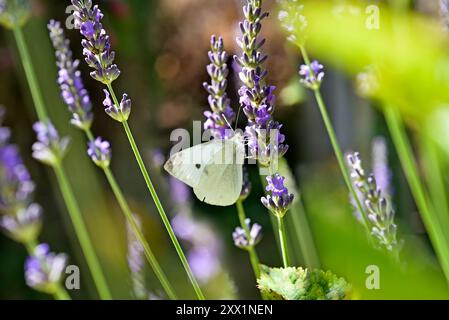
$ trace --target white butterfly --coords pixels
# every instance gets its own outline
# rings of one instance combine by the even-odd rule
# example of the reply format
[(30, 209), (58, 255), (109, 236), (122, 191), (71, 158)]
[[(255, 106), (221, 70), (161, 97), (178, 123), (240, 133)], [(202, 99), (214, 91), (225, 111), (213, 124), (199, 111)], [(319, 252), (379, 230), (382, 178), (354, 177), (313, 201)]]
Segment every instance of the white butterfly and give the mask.
[(213, 140), (181, 151), (171, 156), (164, 166), (164, 169), (176, 178), (192, 187), (196, 196), (202, 201), (209, 204), (219, 206), (229, 206), (236, 203), (241, 193), (243, 181), (243, 165), (245, 157), (245, 149), (242, 135), (236, 134), (231, 139), (221, 140)]

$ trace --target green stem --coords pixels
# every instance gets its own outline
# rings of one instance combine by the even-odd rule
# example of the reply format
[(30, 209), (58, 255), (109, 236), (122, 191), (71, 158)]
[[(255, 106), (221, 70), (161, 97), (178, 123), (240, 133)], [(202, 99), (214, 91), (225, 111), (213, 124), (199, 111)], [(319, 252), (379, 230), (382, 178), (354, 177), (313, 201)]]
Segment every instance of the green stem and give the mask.
[(13, 29), (14, 35), (25, 73), (29, 86), (39, 120), (45, 122), (47, 121), (48, 117), (43, 99), (40, 91), (38, 86), (38, 82), (36, 76), (25, 40), (23, 34), (22, 30), (19, 26)]
[(407, 179), (412, 193), (436, 252), (447, 280), (449, 283), (449, 246), (444, 234), (444, 230), (442, 229), (437, 216), (433, 214), (430, 208), (427, 195), (420, 179), (416, 163), (415, 162), (411, 146), (405, 131), (401, 117), (397, 110), (391, 107), (386, 107), (384, 110), (385, 118)]
[(109, 291), (104, 275), (102, 271), (90, 239), (78, 205), (74, 197), (73, 192), (61, 164), (57, 164), (53, 167), (55, 172), (60, 188), (70, 216), (84, 255), (101, 299), (106, 300), (111, 300), (112, 298), (111, 294)]
[[(199, 300), (206, 300), (197, 281), (190, 267), (179, 242), (171, 226), (168, 218), (152, 182), (141, 155), (134, 138), (131, 130), (126, 120), (122, 124), (127, 137), (141, 172), (160, 216), (178, 255), (192, 285)], [(119, 102), (111, 85), (109, 83), (108, 88), (114, 103), (118, 106)]]
[[(245, 211), (242, 200), (238, 200), (236, 204), (240, 223), (241, 226), (245, 232), (246, 236), (248, 240), (251, 239), (250, 231), (245, 221), (247, 218), (245, 212)], [(247, 250), (249, 254), (251, 263), (255, 277), (258, 279), (260, 278), (260, 262), (256, 251), (254, 246), (249, 246)]]
[(449, 206), (444, 178), (444, 174), (439, 157), (439, 152), (438, 148), (430, 138), (426, 137), (421, 143), (424, 156), (425, 166), (427, 169), (429, 191), (433, 204), (435, 208), (435, 212), (438, 216), (441, 224), (444, 230), (449, 230)]
[(114, 176), (109, 168), (105, 168), (104, 172), (116, 198), (128, 222), (136, 237), (142, 246), (144, 250), (145, 255), (150, 265), (154, 271), (157, 277), (165, 291), (168, 297), (172, 300), (176, 300), (177, 298), (167, 278), (150, 247), (137, 223), (125, 198)]
[[(313, 89), (315, 97), (317, 103), (323, 120), (334, 151), (336, 157), (340, 168), (341, 173), (353, 199), (355, 200), (357, 208), (361, 214), (366, 228), (369, 232), (370, 223), (366, 212), (352, 183), (344, 158), (344, 156), (337, 139), (336, 134), (329, 116), (319, 88)], [(301, 53), (306, 64), (310, 67), (311, 63), (306, 50), (303, 46), (300, 46)]]
[[(100, 268), (82, 219), (80, 211), (76, 202), (62, 166), (59, 164), (53, 168), (58, 179), (59, 185), (78, 237), (90, 269), (98, 290), (99, 294), (102, 299), (112, 299), (106, 284), (103, 273)], [(15, 27), (13, 31), (25, 73), (31, 93), (35, 108), (39, 121), (46, 123), (49, 119), (41, 92), (39, 88), (38, 81), (33, 66), (30, 54), (25, 41), (21, 27)], [(74, 224), (76, 220), (77, 225)]]
[(282, 256), (283, 262), (284, 267), (286, 268), (290, 266), (290, 263), (288, 253), (287, 241), (283, 217), (278, 216), (277, 218), (278, 224), (278, 230), (281, 247)]
[(290, 210), (290, 214), (294, 227), (295, 231), (300, 247), (301, 251), (304, 256), (304, 261), (307, 268), (311, 269), (320, 267), (320, 263), (313, 238), (309, 223), (307, 217), (305, 209), (300, 197)]
[[(70, 296), (63, 286), (59, 282), (55, 284), (55, 288), (56, 290), (53, 296), (55, 300), (71, 300)], [(36, 241), (31, 241), (29, 242), (24, 244), (30, 256), (34, 256), (35, 248), (36, 250), (37, 245)], [(41, 260), (42, 266), (44, 268), (46, 268), (46, 266)]]

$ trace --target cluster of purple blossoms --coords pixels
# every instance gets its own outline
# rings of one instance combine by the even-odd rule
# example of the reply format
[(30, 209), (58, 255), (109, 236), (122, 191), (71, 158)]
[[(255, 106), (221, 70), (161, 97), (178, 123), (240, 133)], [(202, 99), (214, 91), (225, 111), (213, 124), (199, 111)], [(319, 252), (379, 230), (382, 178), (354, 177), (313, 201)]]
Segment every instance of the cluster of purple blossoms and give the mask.
[(284, 184), (286, 178), (276, 173), (275, 175), (267, 177), (267, 182), (266, 191), (270, 193), (261, 199), (261, 200), (265, 207), (269, 210), (276, 216), (282, 218), (284, 217), (291, 205), (294, 199), (294, 195), (290, 193)]
[(91, 158), (94, 163), (99, 167), (105, 169), (109, 167), (111, 161), (112, 153), (110, 144), (108, 141), (104, 140), (100, 137), (97, 137), (96, 139), (88, 143), (88, 154)]
[(397, 253), (399, 249), (399, 245), (396, 237), (397, 227), (394, 221), (395, 213), (391, 205), (377, 184), (376, 178), (372, 175), (366, 176), (359, 153), (355, 153), (347, 156), (348, 165), (351, 171), (351, 178), (353, 184), (362, 196), (363, 202), (368, 215), (368, 220), (371, 225), (369, 226), (372, 236), (376, 239), (379, 246), (384, 248), (389, 251)]
[(203, 85), (205, 89), (209, 94), (208, 100), (211, 110), (212, 111), (205, 111), (204, 114), (206, 116), (207, 120), (204, 125), (204, 130), (210, 130), (213, 137), (217, 139), (222, 139), (229, 138), (233, 134), (231, 126), (235, 119), (235, 114), (230, 105), (230, 100), (227, 95), (226, 91), (227, 87), (227, 77), (229, 74), (229, 70), (227, 64), (228, 56), (224, 48), (223, 38), (216, 39), (216, 36), (211, 36), (211, 49), (208, 54), (211, 63), (207, 66), (207, 71), (211, 79), (211, 84), (205, 83)]
[(43, 123), (45, 122), (37, 122), (32, 126), (37, 135), (37, 141), (32, 145), (33, 154), (32, 154), (35, 159), (41, 162), (50, 166), (54, 166), (59, 164), (64, 157), (67, 152), (71, 140), (67, 137), (60, 137), (56, 129), (51, 122)]
[[(30, 175), (15, 145), (10, 144), (10, 130), (6, 127), (0, 127), (0, 223), (0, 227), (9, 237), (18, 242), (25, 243), (36, 240), (40, 232), (42, 224), (42, 212), (41, 207), (37, 204), (32, 202), (32, 197), (35, 187)], [(0, 123), (2, 122), (5, 112), (1, 106), (0, 111)]]
[(58, 69), (58, 80), (57, 80), (61, 90), (61, 95), (64, 101), (72, 115), (71, 123), (82, 130), (88, 130), (91, 126), (93, 120), (92, 105), (87, 91), (84, 86), (81, 76), (81, 72), (77, 69), (79, 65), (79, 60), (73, 60), (73, 55), (70, 49), (70, 41), (64, 37), (64, 32), (61, 26), (61, 23), (53, 20), (51, 20), (48, 25), (50, 35), (55, 51)]
[(307, 87), (313, 90), (319, 89), (323, 80), (325, 75), (323, 71), (325, 67), (316, 60), (315, 60), (309, 64), (311, 65), (304, 64), (300, 66), (299, 74), (301, 77), (301, 82)]
[(243, 84), (239, 90), (240, 102), (243, 110), (249, 121), (246, 130), (247, 137), (249, 141), (249, 151), (251, 157), (258, 160), (261, 165), (266, 167), (270, 166), (273, 157), (281, 157), (288, 151), (288, 146), (284, 144), (285, 140), (285, 136), (279, 132), (283, 125), (273, 120), (272, 116), (275, 108), (275, 98), (274, 93), (275, 87), (266, 85), (265, 80), (267, 72), (263, 67), (263, 63), (267, 60), (267, 56), (263, 54), (260, 50), (265, 43), (265, 39), (257, 40), (262, 27), (261, 23), (263, 19), (267, 17), (268, 13), (262, 11), (262, 0), (247, 0), (243, 9), (245, 20), (239, 24), (242, 34), (241, 38), (237, 38), (238, 45), (242, 50), (242, 57), (234, 56), (236, 62), (241, 68), (239, 77)]
[(93, 6), (91, 0), (72, 0), (72, 3), (75, 8), (74, 16), (75, 20), (75, 27), (79, 28), (81, 34), (86, 38), (82, 40), (83, 54), (88, 65), (96, 71), (91, 72), (91, 74), (94, 79), (107, 85), (111, 84), (115, 80), (119, 77), (120, 71), (117, 66), (113, 63), (115, 56), (115, 52), (111, 50), (110, 39), (103, 27), (101, 22), (103, 15), (97, 5)]
[(67, 264), (67, 256), (64, 254), (56, 254), (50, 251), (50, 249), (48, 245), (44, 243), (37, 246), (34, 251), (32, 256), (28, 258), (25, 264), (25, 276), (27, 285), (36, 290), (44, 292), (49, 294), (53, 294), (57, 291), (57, 287), (60, 283)]
[(251, 220), (246, 218), (245, 223), (249, 234), (247, 236), (247, 231), (241, 227), (237, 227), (232, 235), (234, 242), (235, 246), (239, 248), (247, 250), (248, 249), (254, 247), (261, 241), (262, 235), (262, 228), (259, 224), (255, 223), (251, 226)]
[[(247, 0), (243, 7), (244, 21), (239, 24), (242, 34), (241, 38), (237, 38), (237, 42), (242, 51), (242, 56), (233, 58), (241, 68), (239, 76), (243, 84), (239, 90), (240, 102), (244, 112), (248, 119), (248, 124), (245, 131), (248, 142), (250, 157), (257, 159), (260, 165), (264, 167), (271, 167), (274, 161), (285, 155), (289, 147), (285, 143), (285, 136), (280, 132), (282, 125), (273, 119), (275, 104), (274, 86), (266, 85), (265, 80), (267, 73), (262, 64), (267, 60), (267, 56), (260, 51), (265, 43), (265, 39), (258, 40), (262, 27), (261, 21), (267, 17), (268, 13), (262, 11), (262, 0)], [(272, 211), (281, 216), (285, 215), (294, 199), (285, 187), (285, 192), (281, 195), (273, 193), (262, 199), (263, 203)], [(269, 186), (280, 179), (285, 179), (277, 175), (266, 177)], [(267, 191), (272, 191), (270, 187)]]

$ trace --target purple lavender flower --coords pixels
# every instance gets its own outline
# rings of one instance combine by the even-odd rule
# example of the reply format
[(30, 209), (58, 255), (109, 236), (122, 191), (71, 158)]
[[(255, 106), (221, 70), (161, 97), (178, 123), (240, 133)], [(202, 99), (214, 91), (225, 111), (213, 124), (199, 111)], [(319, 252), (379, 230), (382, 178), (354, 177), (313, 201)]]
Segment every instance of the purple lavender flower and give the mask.
[[(29, 205), (31, 196), (34, 190), (35, 186), (27, 169), (24, 164), (17, 147), (9, 143), (10, 135), (10, 129), (5, 127), (0, 127), (0, 212), (11, 215), (15, 214), (19, 210), (25, 208)], [(0, 106), (0, 124), (2, 123), (5, 113), (5, 109)]]
[[(137, 299), (144, 299), (149, 295), (145, 287), (145, 279), (144, 268), (145, 264), (144, 257), (144, 249), (142, 245), (138, 240), (136, 236), (128, 222), (127, 225), (128, 249), (127, 259), (128, 264), (131, 274), (133, 292)], [(140, 230), (141, 228), (141, 221), (137, 214), (133, 216)]]
[(34, 143), (32, 147), (33, 153), (33, 157), (37, 160), (45, 164), (52, 166), (59, 164), (64, 157), (68, 149), (70, 139), (67, 137), (60, 138), (58, 133), (56, 129), (51, 122), (45, 123), (41, 122), (37, 122), (32, 126), (37, 135), (37, 142)]
[(30, 16), (31, 12), (31, 4), (29, 0), (0, 0), (0, 24), (7, 28), (12, 29), (16, 27), (22, 27), (28, 20)]
[(98, 137), (93, 141), (88, 142), (88, 154), (91, 158), (94, 163), (99, 167), (105, 169), (109, 167), (111, 160), (111, 147), (108, 141), (104, 140), (100, 137)]
[(26, 208), (20, 209), (16, 214), (12, 215), (6, 215), (0, 218), (0, 226), (11, 239), (20, 243), (27, 244), (37, 239), (40, 233), (42, 226), (42, 209), (37, 203), (33, 203)]
[(249, 240), (245, 230), (241, 227), (236, 228), (232, 235), (234, 242), (235, 246), (242, 249), (248, 249), (257, 245), (260, 241), (262, 237), (262, 228), (259, 224), (255, 223), (251, 226), (251, 220), (246, 218), (245, 223), (249, 233)]
[(97, 5), (93, 6), (91, 0), (73, 0), (71, 1), (75, 9), (74, 15), (76, 27), (80, 28), (80, 32), (85, 38), (82, 42), (82, 46), (84, 47), (83, 54), (88, 65), (96, 71), (91, 72), (91, 74), (94, 79), (107, 85), (111, 84), (115, 80), (119, 77), (120, 71), (117, 66), (113, 63), (115, 56), (115, 52), (111, 50), (110, 39), (103, 27), (101, 23), (103, 15)]
[(124, 94), (119, 106), (115, 105), (111, 99), (108, 90), (104, 89), (105, 97), (103, 104), (105, 108), (105, 111), (110, 117), (119, 122), (123, 122), (127, 121), (130, 115), (132, 103), (127, 94)]
[(58, 81), (61, 91), (61, 95), (64, 101), (72, 115), (71, 123), (79, 128), (83, 130), (88, 130), (91, 126), (93, 119), (93, 115), (91, 111), (92, 105), (87, 91), (84, 86), (81, 76), (81, 72), (77, 69), (79, 65), (79, 60), (73, 60), (72, 52), (70, 49), (70, 41), (64, 37), (64, 32), (61, 26), (61, 23), (54, 20), (51, 20), (48, 25), (50, 35), (55, 51), (57, 61), (57, 65), (59, 70), (58, 75)]
[(226, 92), (227, 86), (227, 77), (229, 73), (227, 62), (228, 56), (224, 49), (224, 44), (222, 38), (217, 39), (216, 36), (212, 36), (211, 41), (211, 51), (208, 52), (210, 63), (207, 67), (207, 71), (211, 79), (211, 84), (205, 83), (203, 85), (206, 90), (209, 94), (208, 101), (212, 111), (203, 112), (207, 119), (204, 125), (204, 130), (210, 130), (213, 137), (217, 139), (222, 139), (229, 138), (232, 134), (232, 128), (228, 128), (235, 121), (235, 114), (230, 105), (230, 100), (227, 96)]
[(55, 293), (60, 282), (67, 263), (67, 256), (64, 254), (56, 254), (52, 252), (47, 244), (41, 244), (36, 247), (32, 256), (28, 257), (25, 263), (25, 276), (27, 285), (36, 290), (51, 294)]
[(285, 178), (278, 174), (266, 177), (267, 182), (266, 191), (270, 193), (264, 197), (260, 198), (265, 207), (269, 210), (276, 216), (282, 218), (286, 213), (289, 209), (294, 199), (294, 195), (289, 193), (288, 189), (284, 185)]
[(365, 207), (368, 214), (368, 219), (371, 224), (370, 227), (372, 236), (376, 239), (378, 245), (384, 248), (388, 251), (397, 254), (400, 248), (396, 235), (397, 231), (397, 227), (394, 221), (395, 213), (388, 201), (383, 195), (383, 191), (379, 188), (374, 175), (366, 176), (359, 153), (355, 153), (347, 156), (348, 165), (351, 171), (351, 178), (354, 185), (363, 197)]
[[(272, 119), (275, 106), (274, 86), (265, 85), (265, 80), (267, 72), (263, 67), (263, 63), (267, 60), (267, 56), (263, 54), (260, 50), (265, 43), (265, 39), (259, 40), (258, 37), (262, 27), (261, 23), (269, 14), (262, 11), (262, 0), (246, 0), (243, 9), (245, 20), (239, 24), (242, 34), (241, 38), (237, 38), (237, 42), (242, 51), (242, 55), (239, 57), (235, 56), (234, 59), (241, 68), (239, 75), (242, 85), (239, 90), (240, 102), (244, 112), (248, 119), (248, 125), (246, 129), (247, 137), (249, 141), (249, 149), (251, 157), (258, 160), (261, 165), (265, 167), (269, 167), (274, 157), (281, 157), (287, 152), (288, 146), (283, 144), (285, 137), (280, 133), (281, 125)], [(276, 136), (280, 138), (272, 141), (273, 132), (277, 132)]]
[(314, 89), (319, 89), (325, 74), (323, 73), (324, 66), (317, 61), (316, 60), (312, 62), (311, 62), (310, 66), (306, 64), (301, 65), (299, 72), (299, 74), (301, 77), (301, 81), (306, 87), (316, 90)]

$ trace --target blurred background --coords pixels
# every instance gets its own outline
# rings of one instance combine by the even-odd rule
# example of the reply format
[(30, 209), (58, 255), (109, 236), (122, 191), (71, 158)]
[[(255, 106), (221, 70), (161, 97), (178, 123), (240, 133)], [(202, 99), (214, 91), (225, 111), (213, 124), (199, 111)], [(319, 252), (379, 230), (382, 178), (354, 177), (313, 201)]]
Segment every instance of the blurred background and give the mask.
[[(211, 34), (224, 36), (226, 50), (232, 55), (239, 53), (234, 39), (238, 34), (238, 24), (241, 14), (241, 0), (95, 0), (105, 14), (104, 22), (117, 55), (116, 62), (123, 72), (115, 86), (120, 93), (128, 93), (134, 102), (130, 122), (163, 202), (171, 216), (193, 268), (209, 298), (260, 298), (246, 252), (235, 248), (230, 234), (239, 223), (234, 207), (218, 208), (201, 204), (190, 194), (190, 190), (170, 179), (161, 169), (170, 148), (169, 134), (176, 128), (192, 129), (192, 120), (203, 120), (203, 111), (207, 109), (207, 95), (201, 84), (208, 80), (206, 69)], [(400, 238), (404, 240), (405, 266), (398, 266), (369, 245), (362, 226), (354, 218), (346, 190), (313, 97), (301, 86), (297, 72), (301, 59), (298, 48), (287, 42), (276, 17), (275, 1), (264, 1), (264, 7), (273, 14), (265, 21), (262, 34), (267, 38), (266, 51), (269, 56), (267, 64), (269, 83), (276, 86), (277, 102), (276, 119), (283, 123), (290, 149), (286, 157), (298, 185), (304, 207), (302, 221), (308, 222), (317, 256), (316, 265), (346, 278), (352, 285), (354, 298), (449, 298), (449, 292), (409, 190), (382, 116), (375, 105), (357, 95), (354, 77), (328, 66), (322, 88), (340, 143), (345, 151), (360, 151), (368, 166), (371, 161), (373, 138), (385, 137), (394, 185), (393, 198), (395, 205)], [(51, 18), (66, 22), (68, 1), (33, 0), (33, 16), (24, 31), (50, 115), (60, 132), (73, 138), (73, 143), (65, 165), (115, 298), (129, 299), (133, 297), (127, 261), (127, 241), (126, 228), (120, 211), (101, 172), (93, 166), (85, 151), (86, 143), (82, 134), (68, 125), (69, 115), (60, 97), (56, 81), (57, 72), (54, 55), (45, 25)], [(76, 298), (95, 298), (95, 291), (70, 224), (52, 172), (32, 159), (30, 151), (35, 138), (31, 125), (37, 119), (12, 34), (0, 27), (0, 102), (8, 109), (5, 124), (12, 128), (13, 136), (37, 185), (36, 201), (44, 206), (45, 216), (42, 240), (51, 244), (53, 250), (70, 254), (70, 263), (81, 267), (81, 290), (70, 292)], [(90, 70), (81, 62), (85, 84), (93, 101), (95, 113), (93, 132), (111, 141), (113, 149), (112, 168), (134, 210), (142, 218), (145, 234), (181, 297), (193, 298), (193, 294), (146, 189), (121, 128), (103, 113), (103, 89), (88, 76)], [(20, 245), (0, 236), (0, 299), (45, 299), (50, 298), (28, 288), (24, 282), (23, 265), (27, 253)], [(250, 197), (245, 203), (247, 214), (264, 227), (264, 237), (257, 250), (263, 263), (270, 266), (281, 266), (281, 260), (268, 213), (259, 201), (263, 193), (256, 168), (249, 168), (253, 189)], [(406, 10), (415, 11), (435, 21), (440, 20), (438, 1), (412, 1)], [(380, 265), (382, 271), (381, 290), (370, 291), (365, 288), (365, 270), (367, 265)], [(75, 57), (83, 58), (78, 30), (66, 30)], [(161, 291), (151, 271), (146, 271), (146, 286), (155, 297), (161, 296)], [(235, 111), (238, 107), (236, 74), (231, 74), (229, 90)], [(305, 259), (297, 243), (291, 244), (296, 266), (305, 266)], [(335, 5), (350, 5), (351, 1), (334, 1)], [(369, 4), (383, 1), (359, 1)], [(233, 71), (231, 58), (228, 63)]]

